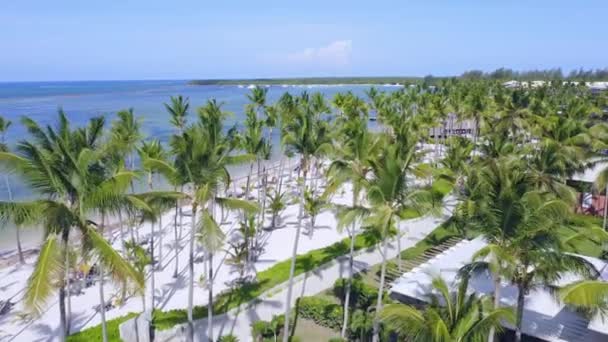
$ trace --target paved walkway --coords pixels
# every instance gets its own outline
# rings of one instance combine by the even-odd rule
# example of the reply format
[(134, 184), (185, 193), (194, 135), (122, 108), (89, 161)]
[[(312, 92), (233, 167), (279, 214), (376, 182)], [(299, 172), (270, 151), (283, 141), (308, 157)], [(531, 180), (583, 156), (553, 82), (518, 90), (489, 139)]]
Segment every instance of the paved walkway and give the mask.
[[(252, 321), (264, 320), (269, 321), (273, 315), (278, 315), (284, 313), (287, 293), (287, 282), (266, 292), (253, 303), (248, 303), (232, 310), (225, 314), (214, 317), (214, 333), (215, 337), (232, 334), (238, 337), (240, 341), (252, 341), (250, 334)], [(294, 280), (294, 285), (292, 303), (292, 308), (297, 298), (303, 296), (311, 296), (331, 287), (337, 279), (347, 276), (348, 268), (348, 258), (344, 256), (324, 265), (315, 270), (299, 276)], [(449, 217), (454, 206), (454, 199), (449, 197), (442, 214), (440, 217), (426, 217), (408, 221), (402, 225), (408, 230), (400, 240), (402, 250), (411, 247), (424, 238)], [(360, 272), (382, 262), (382, 258), (376, 247), (370, 250), (363, 250), (356, 253), (354, 262), (356, 271)], [(169, 330), (156, 332), (155, 341), (159, 342), (170, 341), (183, 341), (186, 331), (186, 325), (181, 325)], [(206, 341), (207, 318), (195, 321), (196, 341)], [(394, 258), (398, 255), (397, 243), (396, 239), (389, 243), (387, 250), (388, 258)]]

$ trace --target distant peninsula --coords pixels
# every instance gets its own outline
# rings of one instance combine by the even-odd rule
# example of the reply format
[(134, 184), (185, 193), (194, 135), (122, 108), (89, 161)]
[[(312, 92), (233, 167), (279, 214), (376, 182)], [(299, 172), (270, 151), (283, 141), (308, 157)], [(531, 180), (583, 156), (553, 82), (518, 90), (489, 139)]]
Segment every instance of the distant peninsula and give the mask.
[(188, 84), (195, 85), (335, 85), (342, 84), (346, 85), (391, 84), (410, 84), (422, 81), (424, 77), (312, 77), (308, 78), (267, 78), (245, 79), (211, 79), (191, 80)]
[(580, 69), (564, 74), (560, 68), (537, 70), (520, 71), (504, 68), (500, 68), (490, 72), (486, 72), (479, 70), (472, 70), (466, 71), (460, 75), (450, 76), (438, 76), (428, 75), (423, 77), (411, 76), (380, 76), (358, 77), (312, 77), (290, 78), (263, 78), (241, 79), (200, 79), (188, 81), (192, 85), (261, 85), (344, 85), (389, 85), (434, 84), (443, 80), (455, 78), (465, 80), (488, 80), (504, 82), (513, 80), (522, 81), (582, 81), (587, 82), (608, 81), (608, 68), (591, 70)]

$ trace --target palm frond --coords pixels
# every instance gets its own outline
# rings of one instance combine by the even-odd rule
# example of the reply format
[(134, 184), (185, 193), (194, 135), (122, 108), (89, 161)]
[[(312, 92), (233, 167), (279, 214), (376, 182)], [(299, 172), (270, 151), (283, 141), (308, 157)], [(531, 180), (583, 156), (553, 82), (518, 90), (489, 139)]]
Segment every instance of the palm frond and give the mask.
[(256, 202), (234, 198), (216, 197), (214, 200), (221, 206), (228, 209), (233, 210), (241, 210), (249, 214), (257, 212), (260, 210), (259, 206)]
[(114, 250), (110, 243), (94, 229), (88, 225), (85, 231), (93, 249), (93, 253), (104, 266), (105, 269), (117, 283), (128, 284), (126, 283), (132, 284), (137, 291), (142, 291), (144, 287), (144, 274), (138, 271), (126, 260), (122, 257), (118, 251)]
[(41, 312), (58, 283), (61, 283), (63, 272), (63, 264), (60, 259), (60, 255), (61, 248), (59, 247), (56, 235), (53, 234), (48, 236), (41, 248), (34, 270), (28, 279), (26, 290), (24, 297), (24, 303), (25, 307), (37, 313)]

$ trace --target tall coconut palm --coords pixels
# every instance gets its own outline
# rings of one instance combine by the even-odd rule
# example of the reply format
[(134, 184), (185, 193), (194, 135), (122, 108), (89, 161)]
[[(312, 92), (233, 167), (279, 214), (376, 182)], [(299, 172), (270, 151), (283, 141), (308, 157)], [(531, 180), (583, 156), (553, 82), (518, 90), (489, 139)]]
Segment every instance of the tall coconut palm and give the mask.
[[(146, 162), (146, 167), (163, 173), (170, 179), (180, 178), (185, 179), (190, 189), (182, 194), (191, 202), (192, 219), (189, 237), (188, 272), (189, 276), (188, 285), (188, 335), (190, 340), (194, 339), (193, 315), (194, 283), (194, 244), (198, 235), (206, 250), (209, 265), (207, 283), (211, 300), (208, 305), (208, 337), (212, 339), (213, 333), (212, 314), (213, 304), (212, 300), (213, 278), (213, 254), (221, 243), (223, 234), (214, 219), (214, 211), (216, 204), (231, 209), (239, 209), (248, 211), (256, 210), (256, 206), (246, 201), (219, 197), (220, 189), (230, 183), (230, 177), (227, 167), (232, 164), (239, 163), (249, 160), (251, 156), (235, 156), (233, 153), (235, 145), (223, 130), (223, 122), (227, 114), (216, 101), (212, 100), (198, 110), (199, 121), (185, 128), (182, 134), (173, 136), (171, 141), (172, 151), (175, 155), (175, 168), (164, 161), (149, 158)], [(202, 218), (197, 218), (200, 211)]]
[(300, 162), (299, 169), (302, 174), (302, 178), (299, 182), (299, 199), (298, 222), (295, 234), (290, 269), (290, 274), (286, 301), (285, 320), (285, 325), (283, 341), (287, 342), (289, 327), (289, 317), (291, 309), (291, 301), (293, 286), (293, 280), (295, 273), (295, 265), (300, 235), (302, 226), (303, 210), (305, 201), (304, 197), (311, 158), (327, 150), (330, 146), (328, 132), (329, 128), (327, 122), (320, 119), (320, 110), (325, 108), (316, 100), (312, 101), (307, 93), (303, 93), (288, 110), (288, 115), (284, 119), (283, 135), (282, 140), (287, 152), (297, 153), (300, 157)]
[(428, 306), (423, 309), (418, 309), (412, 306), (403, 304), (388, 304), (381, 313), (381, 318), (388, 329), (397, 333), (402, 338), (411, 341), (479, 342), (486, 341), (491, 330), (502, 330), (502, 321), (513, 322), (514, 318), (513, 310), (509, 308), (489, 308), (487, 297), (479, 297), (474, 293), (468, 294), (468, 278), (461, 279), (455, 291), (441, 278), (434, 278), (432, 282), (433, 291), (428, 294)]
[(133, 180), (133, 174), (129, 172), (120, 172), (108, 178), (102, 177), (106, 170), (103, 166), (104, 160), (101, 151), (100, 140), (104, 122), (103, 118), (93, 118), (86, 127), (72, 130), (66, 115), (60, 110), (58, 129), (47, 127), (45, 131), (31, 119), (25, 118), (22, 121), (30, 133), (32, 139), (18, 143), (15, 154), (4, 152), (0, 153), (0, 161), (19, 171), (27, 185), (43, 197), (33, 203), (40, 208), (37, 212), (42, 213), (40, 221), (45, 228), (46, 238), (32, 274), (29, 279), (25, 295), (25, 306), (39, 312), (53, 292), (56, 283), (59, 288), (60, 320), (60, 330), (64, 337), (68, 334), (69, 318), (66, 312), (66, 297), (69, 292), (69, 264), (68, 251), (71, 231), (78, 231), (84, 240), (80, 246), (86, 252), (95, 254), (100, 264), (111, 273), (114, 278), (125, 284), (132, 283), (140, 290), (143, 286), (143, 278), (114, 250), (106, 239), (97, 231), (94, 216), (101, 203), (110, 201)]
[[(334, 144), (336, 152), (329, 168), (328, 173), (330, 180), (326, 191), (333, 191), (340, 185), (350, 181), (352, 188), (352, 209), (357, 207), (368, 175), (371, 171), (370, 161), (378, 151), (380, 140), (367, 129), (367, 115), (366, 108), (360, 105), (358, 100), (347, 97), (341, 100), (340, 110), (343, 114), (342, 119), (338, 119), (338, 129), (339, 135)], [(345, 337), (348, 326), (350, 296), (353, 271), (355, 233), (356, 225), (354, 221), (348, 229), (350, 240), (348, 279), (345, 294), (343, 327), (342, 325), (341, 336)], [(343, 224), (338, 224), (338, 229), (344, 229)]]
[[(378, 230), (382, 239), (381, 251), (382, 260), (379, 290), (376, 307), (376, 314), (381, 313), (384, 284), (386, 271), (387, 247), (388, 239), (392, 229), (398, 226), (400, 221), (411, 217), (412, 213), (426, 213), (432, 209), (432, 196), (429, 191), (412, 185), (407, 178), (412, 176), (416, 159), (414, 144), (407, 153), (398, 146), (393, 144), (385, 146), (381, 155), (371, 161), (372, 177), (367, 186), (367, 199), (370, 206), (368, 217), (364, 220), (364, 225)], [(379, 317), (377, 316), (374, 323), (374, 341), (379, 341)]]
[[(188, 112), (190, 107), (189, 99), (181, 96), (171, 97), (170, 104), (165, 103), (165, 107), (170, 116), (170, 122), (176, 129), (177, 134), (183, 134), (183, 131), (187, 123)], [(180, 208), (180, 202), (175, 202), (174, 227), (174, 258), (175, 264), (173, 276), (174, 278), (178, 278), (179, 268), (179, 246), (183, 224), (183, 214)], [(176, 191), (180, 188), (182, 193), (185, 182), (185, 180), (177, 174), (172, 174), (173, 178), (167, 178), (167, 181), (173, 186)], [(178, 235), (178, 225), (180, 227), (180, 231)]]
[(570, 205), (553, 194), (539, 188), (534, 177), (527, 169), (527, 163), (514, 156), (488, 160), (478, 175), (474, 175), (475, 185), (469, 188), (469, 195), (459, 214), (466, 211), (468, 225), (481, 231), (490, 244), (486, 249), (477, 255), (485, 260), (486, 267), (494, 272), (495, 287), (494, 294), (496, 307), (498, 308), (500, 283), (502, 279), (507, 279), (518, 287), (518, 296), (516, 328), (516, 339), (520, 341), (525, 295), (531, 289), (556, 282), (566, 271), (577, 272), (584, 276), (591, 276), (596, 271), (584, 259), (565, 253), (566, 249), (560, 238), (558, 230), (569, 225)]
[(477, 146), (483, 119), (491, 110), (491, 99), (488, 92), (488, 86), (483, 82), (475, 82), (467, 86), (467, 93), (464, 104), (466, 109), (467, 117), (474, 121), (474, 133), (473, 137), (475, 146)]
[(164, 103), (165, 108), (170, 115), (170, 123), (180, 131), (180, 134), (186, 126), (187, 122), (187, 118), (190, 105), (189, 98), (178, 95), (180, 96), (170, 97), (170, 104)]
[[(129, 170), (135, 170), (135, 156), (136, 146), (141, 139), (140, 124), (140, 120), (136, 117), (132, 108), (126, 110), (122, 110), (117, 113), (117, 118), (113, 123), (111, 130), (111, 139), (113, 147), (117, 153), (124, 155), (125, 167)], [(121, 239), (124, 242), (123, 222), (122, 211), (118, 210), (118, 214)], [(129, 223), (129, 231), (133, 241), (135, 238), (133, 226)], [(134, 193), (133, 184), (131, 184), (132, 190)], [(121, 247), (124, 255), (124, 247)]]
[[(139, 156), (143, 167), (148, 174), (147, 182), (149, 191), (153, 191), (154, 185), (153, 179), (155, 175), (155, 171), (145, 167), (145, 159), (165, 160), (166, 154), (159, 140), (154, 139), (150, 141), (143, 141), (141, 146), (138, 149)], [(164, 232), (162, 220), (162, 212), (158, 212), (159, 238), (158, 255), (159, 261), (159, 265), (162, 265), (163, 255), (163, 242)], [(151, 235), (154, 236), (154, 232), (152, 231)], [(157, 209), (163, 209), (162, 207)]]

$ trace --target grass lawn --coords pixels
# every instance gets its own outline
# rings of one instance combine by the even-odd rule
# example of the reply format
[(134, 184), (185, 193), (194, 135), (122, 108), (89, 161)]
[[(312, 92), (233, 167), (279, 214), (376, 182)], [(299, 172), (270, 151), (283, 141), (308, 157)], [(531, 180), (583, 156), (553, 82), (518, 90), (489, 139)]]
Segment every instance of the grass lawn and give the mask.
[[(288, 280), (291, 260), (287, 259), (274, 265), (268, 269), (257, 274), (257, 282), (244, 284), (216, 296), (214, 307), (215, 314), (221, 314), (242, 304), (251, 301), (266, 291)], [(296, 275), (310, 271), (317, 267), (349, 252), (349, 239), (347, 238), (329, 246), (296, 256)], [(187, 323), (187, 311), (183, 309), (166, 311), (154, 311), (156, 330), (166, 330), (178, 324)], [(68, 336), (68, 340), (74, 342), (97, 340), (101, 340), (101, 326), (96, 326)], [(118, 325), (137, 314), (132, 313), (125, 316), (108, 321), (109, 341), (119, 341)], [(359, 234), (355, 240), (355, 250), (374, 247), (379, 242), (376, 236), (369, 234)], [(207, 306), (195, 306), (194, 311), (194, 319), (200, 319), (207, 316)]]
[[(214, 314), (222, 314), (240, 305), (251, 301), (272, 288), (287, 281), (289, 277), (291, 258), (278, 263), (266, 270), (258, 273), (256, 282), (245, 284), (216, 295), (214, 305)], [(295, 276), (312, 270), (338, 257), (349, 254), (350, 238), (346, 238), (329, 246), (297, 256), (296, 261)], [(187, 309), (178, 309), (167, 311), (154, 311), (154, 317), (155, 329), (160, 330), (165, 330), (187, 322)], [(82, 341), (101, 340), (101, 326), (95, 326), (67, 337), (69, 341)], [(359, 250), (373, 247), (380, 242), (378, 235), (370, 233), (363, 233), (355, 237), (355, 250)], [(136, 314), (131, 314), (108, 321), (109, 341), (119, 341), (118, 325)], [(450, 192), (452, 188), (450, 184), (438, 181), (434, 186), (435, 195), (439, 198)], [(207, 306), (196, 306), (193, 313), (194, 319), (200, 319), (207, 316)], [(441, 239), (443, 233), (433, 233), (433, 239)], [(419, 216), (413, 212), (408, 217), (414, 218)], [(428, 240), (429, 244), (436, 240)]]

